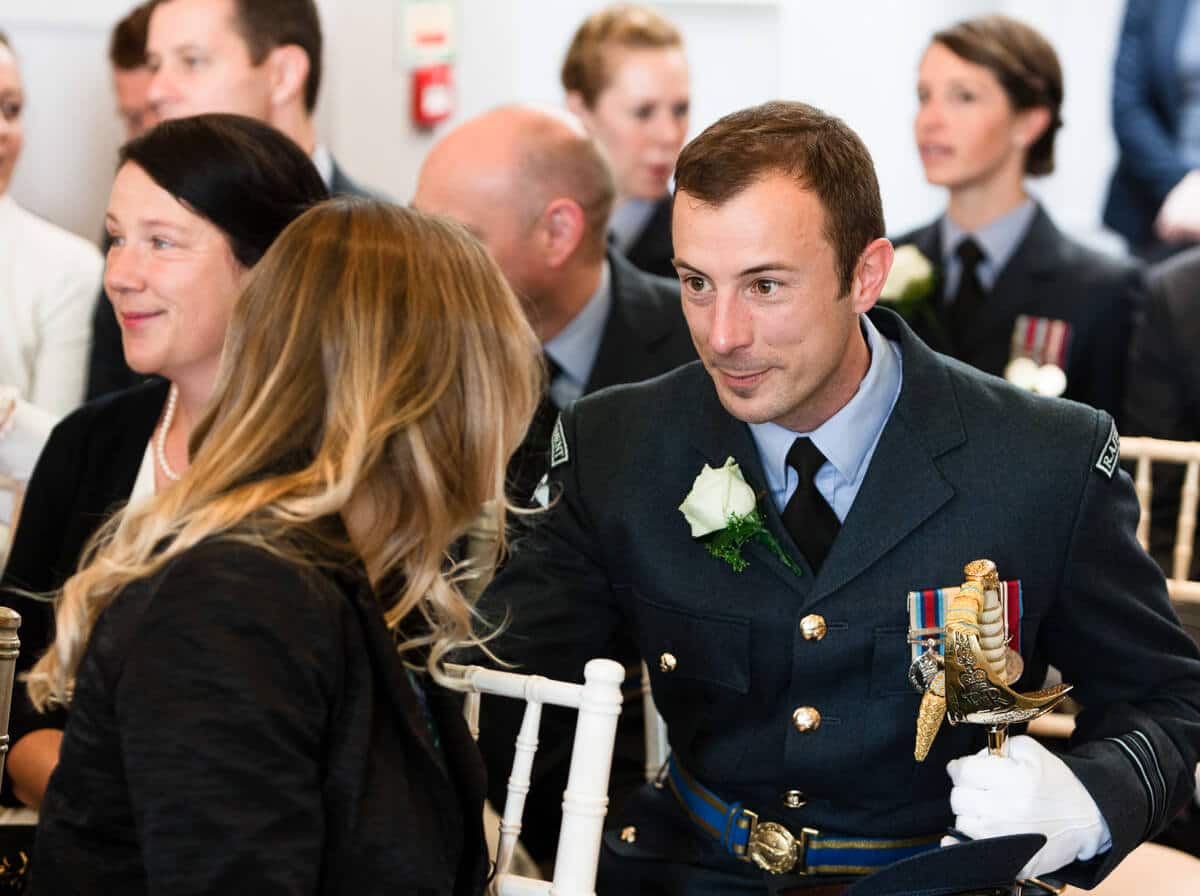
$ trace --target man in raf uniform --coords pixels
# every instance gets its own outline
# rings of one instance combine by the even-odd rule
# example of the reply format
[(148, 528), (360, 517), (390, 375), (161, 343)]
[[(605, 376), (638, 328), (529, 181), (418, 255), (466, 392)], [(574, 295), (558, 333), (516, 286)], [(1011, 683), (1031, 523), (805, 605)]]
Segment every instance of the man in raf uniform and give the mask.
[[(800, 103), (772, 103), (726, 116), (691, 143), (678, 160), (673, 224), (684, 311), (701, 360), (652, 381), (586, 397), (562, 413), (551, 447), (552, 506), (484, 596), (484, 611), (512, 619), (493, 649), (530, 672), (577, 680), (586, 658), (615, 653), (630, 634), (650, 668), (655, 700), (668, 725), (673, 758), (662, 781), (613, 814), (601, 862), (601, 889), (613, 893), (830, 893), (906, 855), (929, 861), (928, 893), (996, 886), (997, 869), (984, 867), (1003, 841), (937, 849), (949, 826), (971, 839), (1040, 834), (1004, 875), (1044, 875), (1089, 887), (1169, 820), (1193, 791), (1200, 731), (1200, 653), (1176, 622), (1160, 571), (1134, 540), (1137, 505), (1130, 481), (1117, 465), (1118, 439), (1109, 415), (1075, 403), (1032, 395), (927, 349), (894, 313), (874, 307), (892, 262), (875, 173), (866, 147), (842, 122)], [(1036, 688), (1055, 664), (1084, 706), (1069, 750), (1057, 757), (1026, 736), (1011, 738), (1006, 756), (987, 755), (980, 726), (943, 727), (922, 764), (912, 756), (919, 697), (910, 686), (906, 592), (958, 584), (966, 562), (986, 557), (1021, 588), (1019, 692)], [(942, 862), (965, 849), (971, 862)]]

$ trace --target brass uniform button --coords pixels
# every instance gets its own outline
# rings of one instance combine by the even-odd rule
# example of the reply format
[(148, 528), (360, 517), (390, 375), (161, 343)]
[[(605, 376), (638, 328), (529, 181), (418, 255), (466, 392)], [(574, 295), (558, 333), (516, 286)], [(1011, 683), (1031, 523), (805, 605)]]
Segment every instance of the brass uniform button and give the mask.
[(669, 652), (665, 652), (661, 654), (659, 661), (659, 668), (664, 673), (669, 673), (674, 671), (677, 666), (677, 661), (675, 656)]
[(635, 826), (625, 826), (621, 831), (619, 836), (621, 841), (630, 844), (636, 842), (637, 836), (637, 830)]
[(820, 640), (824, 638), (827, 632), (827, 627), (825, 619), (821, 615), (815, 614), (809, 614), (802, 618), (800, 625), (801, 634), (805, 640)]
[(801, 791), (795, 790), (789, 790), (784, 794), (783, 803), (786, 808), (794, 809), (803, 807), (807, 802), (806, 796)]
[(818, 729), (821, 722), (821, 717), (819, 711), (812, 707), (798, 707), (793, 713), (792, 718), (794, 727), (798, 732), (805, 733)]

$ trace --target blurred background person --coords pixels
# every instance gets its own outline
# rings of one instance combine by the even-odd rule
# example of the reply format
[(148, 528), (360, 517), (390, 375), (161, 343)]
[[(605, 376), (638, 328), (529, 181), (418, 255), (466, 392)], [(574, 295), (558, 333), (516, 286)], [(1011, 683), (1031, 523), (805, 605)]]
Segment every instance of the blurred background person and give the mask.
[(613, 176), (595, 142), (568, 117), (530, 107), (510, 106), (489, 111), (453, 129), (433, 147), (422, 164), (413, 204), (424, 211), (445, 215), (468, 227), (491, 251), (520, 300), (541, 343), (551, 373), (543, 406), (509, 469), (510, 497), (518, 505), (528, 507), (539, 479), (546, 473), (551, 430), (559, 409), (581, 396), (608, 386), (650, 378), (696, 358), (680, 306), (678, 281), (645, 274), (606, 244), (606, 226), (614, 195)]
[(1125, 238), (1131, 251), (1150, 261), (1159, 259), (1200, 240), (1200, 14), (1200, 6), (1187, 0), (1128, 0), (1121, 29), (1112, 81), (1112, 120), (1119, 150), (1118, 164), (1111, 178), (1103, 222)]
[[(678, 282), (641, 272), (606, 243), (606, 226), (614, 192), (612, 175), (596, 143), (569, 117), (521, 105), (494, 109), (455, 128), (432, 148), (421, 169), (413, 204), (421, 210), (449, 216), (475, 233), (492, 253), (519, 298), (541, 344), (549, 375), (536, 415), (508, 466), (507, 483), (511, 503), (524, 508), (550, 499), (535, 492), (549, 468), (552, 433), (560, 409), (581, 396), (608, 386), (651, 378), (696, 358), (681, 307)], [(547, 706), (521, 840), (536, 861), (552, 859), (558, 836), (563, 788), (566, 784), (574, 714)], [(644, 753), (639, 694), (640, 670), (633, 645), (629, 645), (630, 697), (622, 713), (610, 788), (616, 804), (644, 780)], [(521, 708), (494, 705), (512, 701), (487, 701), (481, 744), (486, 753), (497, 752), (493, 771), (510, 762)], [(499, 514), (493, 510), (472, 530), (471, 554), (489, 554), (501, 528)], [(491, 774), (489, 793), (495, 806), (504, 806), (506, 773)], [(482, 590), (486, 578), (471, 586)]]
[[(105, 221), (111, 242), (104, 282), (121, 327), (125, 356), (135, 371), (160, 378), (89, 403), (62, 421), (54, 430), (35, 468), (0, 590), (22, 617), (20, 670), (24, 671), (51, 642), (53, 607), (19, 592), (51, 593), (75, 571), (88, 539), (112, 512), (126, 502), (136, 504), (170, 487), (188, 469), (190, 434), (211, 396), (233, 304), (246, 276), (286, 225), (327, 192), (312, 162), (291, 140), (265, 124), (238, 115), (206, 115), (162, 124), (124, 146)], [(14, 696), (5, 787), (6, 799), (37, 807), (56, 761), (66, 716), (60, 711), (43, 716), (33, 712), (20, 685)]]
[(1140, 272), (1136, 265), (1095, 252), (1066, 237), (1026, 189), (1025, 177), (1049, 174), (1054, 168), (1054, 137), (1061, 125), (1062, 75), (1055, 49), (1031, 27), (1006, 16), (995, 15), (964, 21), (935, 34), (920, 63), (914, 135), (928, 182), (948, 189), (948, 208), (936, 221), (896, 239), (897, 245), (913, 244), (938, 271), (924, 298), (928, 314), (909, 314), (915, 330), (932, 346), (977, 367), (1043, 393), (1063, 395), (1120, 416), (1131, 316), (1140, 303)]
[(163, 120), (210, 112), (229, 112), (256, 118), (282, 131), (310, 155), (331, 194), (370, 195), (343, 172), (325, 145), (317, 139), (313, 116), (321, 83), (323, 37), (315, 0), (157, 0), (152, 9), (147, 40), (147, 57), (152, 76), (148, 90), (153, 111)]
[(0, 385), (13, 385), (22, 399), (57, 417), (71, 411), (83, 400), (92, 310), (102, 272), (102, 258), (94, 246), (23, 209), (8, 192), (22, 150), (25, 97), (18, 62), (7, 37), (0, 31)]
[[(152, 75), (147, 65), (145, 52), (148, 24), (155, 0), (150, 0), (135, 8), (117, 23), (110, 36), (109, 59), (118, 109), (124, 128), (126, 141), (135, 138), (157, 124), (157, 116), (148, 99), (148, 89)], [(92, 322), (92, 338), (88, 369), (86, 395), (87, 400), (135, 385), (143, 379), (126, 364), (122, 350), (120, 330), (110, 304), (102, 290), (94, 310)], [(104, 252), (109, 248), (106, 234), (103, 239)]]
[(564, 60), (561, 76), (569, 107), (604, 148), (615, 175), (617, 195), (608, 229), (613, 246), (641, 270), (675, 279), (672, 262), (670, 178), (688, 130), (690, 102), (689, 72), (680, 32), (670, 21), (649, 8), (623, 4), (605, 8), (589, 17), (575, 33)]
[(482, 893), (489, 873), (482, 828), (483, 767), (462, 715), (460, 696), (442, 687), (441, 663), (449, 650), (472, 642), (473, 613), (445, 571), (446, 550), (488, 501), (502, 500), (505, 459), (521, 438), (536, 403), (541, 374), (535, 339), (494, 261), (461, 227), (385, 203), (347, 197), (315, 207), (288, 228), (253, 273), (235, 308), (213, 402), (194, 434), (195, 462), (177, 486), (107, 525), (84, 567), (63, 589), (54, 648), (36, 666), (29, 686), (37, 702), (70, 701), (72, 721), (42, 809), (34, 861), (37, 893), (161, 893)]
[(157, 124), (157, 114), (147, 98), (152, 74), (147, 65), (146, 54), (146, 42), (150, 15), (157, 0), (149, 0), (134, 8), (114, 26), (109, 42), (109, 59), (119, 114), (124, 126), (126, 139), (131, 140)]
[[(1200, 247), (1194, 247), (1154, 265), (1148, 270), (1146, 308), (1132, 341), (1124, 413), (1124, 434), (1182, 441), (1200, 441), (1200, 355), (1196, 350), (1200, 343)], [(1183, 480), (1183, 467), (1157, 462), (1153, 467), (1150, 551), (1169, 576)], [(1185, 572), (1187, 578), (1200, 577), (1200, 554), (1194, 552), (1191, 570)]]

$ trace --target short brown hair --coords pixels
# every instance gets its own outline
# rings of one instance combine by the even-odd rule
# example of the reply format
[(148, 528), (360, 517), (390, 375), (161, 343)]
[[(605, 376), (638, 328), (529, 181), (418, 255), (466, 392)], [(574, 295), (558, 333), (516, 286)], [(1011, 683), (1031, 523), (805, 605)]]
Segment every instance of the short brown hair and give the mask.
[(311, 114), (316, 105), (322, 72), (322, 35), (318, 13), (314, 0), (234, 0), (235, 26), (247, 45), (253, 64), (260, 65), (274, 48), (287, 45), (296, 45), (306, 52), (309, 62), (309, 70), (304, 89), (305, 108)]
[(871, 156), (859, 136), (841, 120), (800, 102), (774, 101), (729, 114), (717, 121), (684, 147), (676, 165), (676, 197), (682, 191), (706, 204), (719, 206), (764, 177), (777, 173), (789, 175), (803, 188), (816, 194), (825, 212), (824, 236), (834, 249), (841, 290), (849, 293), (858, 259), (869, 243), (885, 235), (881, 195)]
[(1062, 123), (1060, 112), (1064, 94), (1062, 70), (1055, 49), (1042, 35), (1025, 23), (1004, 15), (990, 15), (964, 21), (935, 34), (932, 40), (966, 61), (986, 68), (997, 78), (1014, 109), (1020, 111), (1045, 107), (1050, 113), (1050, 123), (1040, 137), (1030, 146), (1026, 156), (1025, 171), (1031, 175), (1046, 175), (1054, 170), (1054, 138)]
[(678, 29), (662, 15), (645, 7), (628, 4), (618, 4), (599, 11), (586, 19), (576, 32), (568, 49), (561, 73), (562, 84), (568, 92), (579, 92), (586, 106), (592, 107), (597, 97), (609, 85), (610, 73), (605, 62), (605, 51), (614, 48), (639, 49), (682, 48), (682, 37)]
[(123, 71), (132, 71), (146, 66), (146, 45), (150, 18), (157, 0), (149, 0), (136, 7), (117, 23), (112, 32), (109, 45), (109, 58), (112, 68)]

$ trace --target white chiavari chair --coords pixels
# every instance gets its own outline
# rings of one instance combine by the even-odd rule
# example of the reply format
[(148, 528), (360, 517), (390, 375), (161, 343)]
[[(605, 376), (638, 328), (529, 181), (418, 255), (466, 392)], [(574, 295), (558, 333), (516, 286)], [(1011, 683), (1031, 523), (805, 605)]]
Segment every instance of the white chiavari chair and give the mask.
[[(608, 799), (608, 784), (621, 701), (621, 684), (625, 676), (623, 666), (611, 660), (593, 659), (585, 665), (583, 685), (473, 666), (447, 665), (446, 671), (454, 680), (451, 685), (466, 694), (464, 712), (473, 737), (478, 737), (480, 694), (524, 700), (527, 705), (520, 729), (501, 822), (495, 874), (491, 891), (496, 896), (528, 896), (547, 893), (556, 896), (590, 896), (594, 893)], [(577, 709), (578, 713), (552, 881), (537, 880), (514, 873), (513, 868), (533, 761), (537, 749), (541, 710), (547, 704)]]
[(1200, 582), (1189, 579), (1196, 528), (1197, 505), (1200, 500), (1200, 442), (1184, 442), (1144, 438), (1130, 437), (1121, 439), (1121, 459), (1136, 461), (1134, 480), (1141, 512), (1137, 532), (1138, 541), (1144, 548), (1148, 546), (1151, 521), (1150, 510), (1153, 493), (1152, 467), (1155, 462), (1184, 465), (1184, 476), (1175, 528), (1175, 537), (1171, 564), (1167, 578), (1168, 592), (1178, 607), (1200, 606)]

